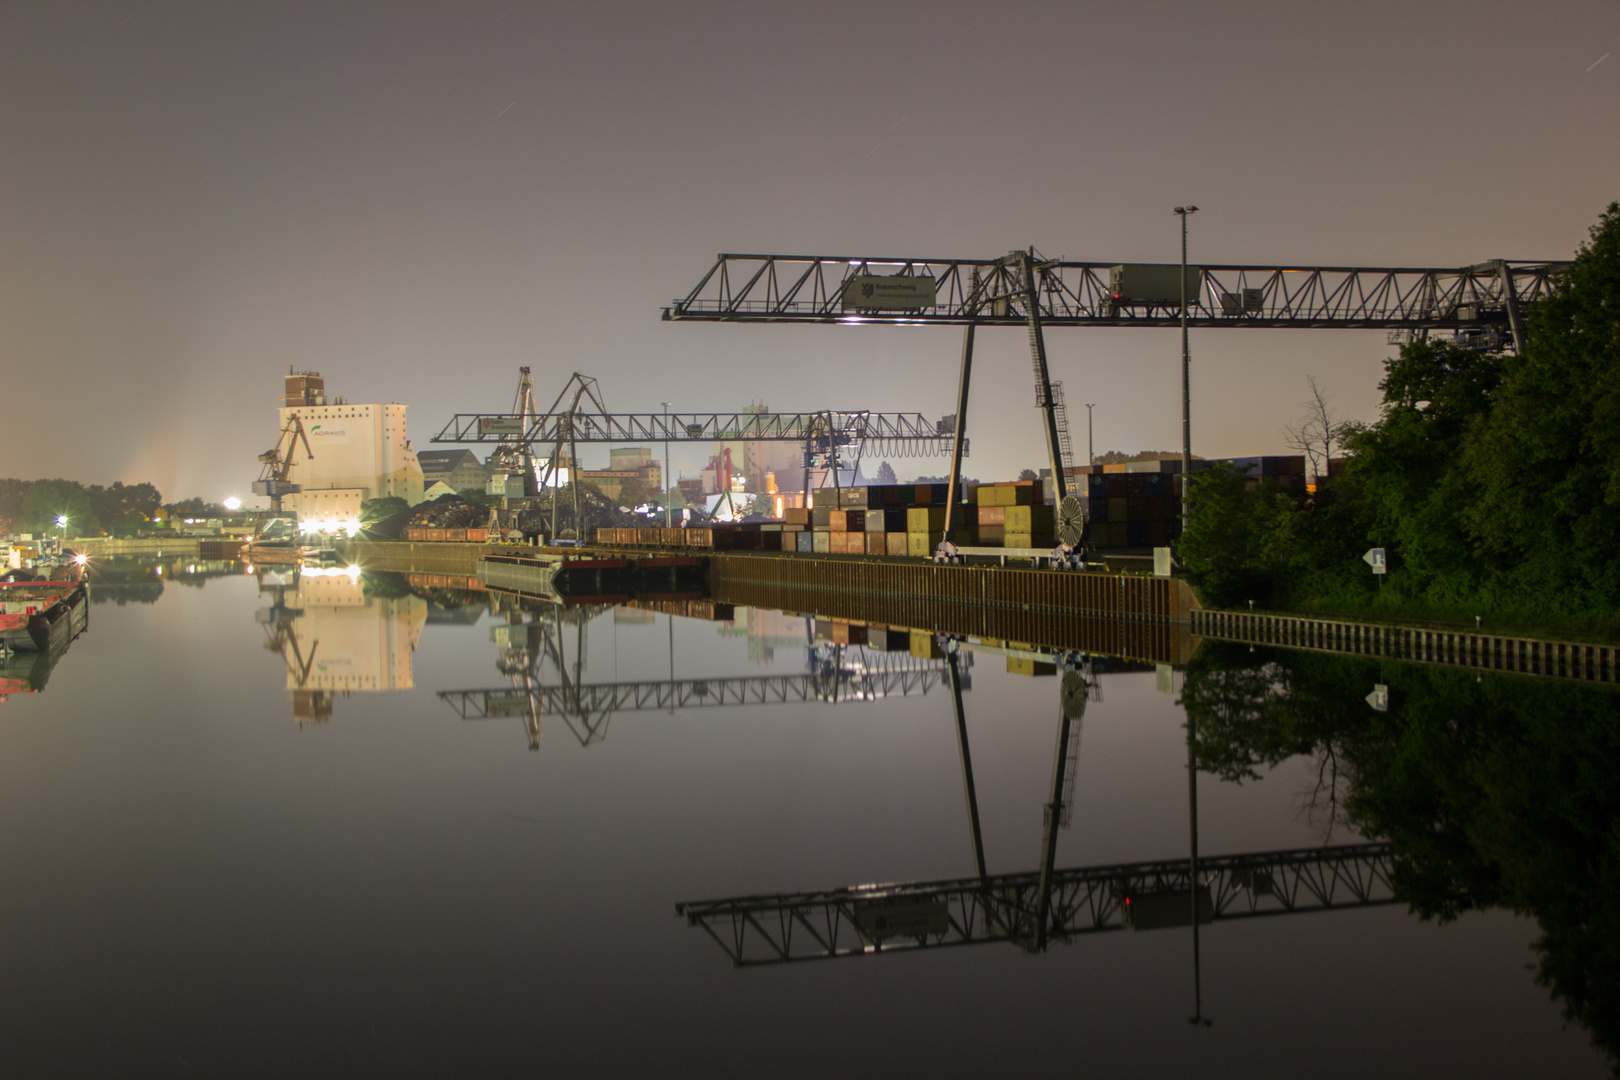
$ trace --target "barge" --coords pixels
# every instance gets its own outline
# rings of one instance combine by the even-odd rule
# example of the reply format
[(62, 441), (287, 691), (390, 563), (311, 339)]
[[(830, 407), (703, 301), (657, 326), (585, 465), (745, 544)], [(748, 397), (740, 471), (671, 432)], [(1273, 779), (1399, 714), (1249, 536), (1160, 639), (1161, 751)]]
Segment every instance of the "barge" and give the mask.
[(26, 651), (47, 652), (66, 643), (87, 625), (89, 601), (87, 585), (81, 581), (20, 581), (0, 583), (0, 646), (7, 651)]

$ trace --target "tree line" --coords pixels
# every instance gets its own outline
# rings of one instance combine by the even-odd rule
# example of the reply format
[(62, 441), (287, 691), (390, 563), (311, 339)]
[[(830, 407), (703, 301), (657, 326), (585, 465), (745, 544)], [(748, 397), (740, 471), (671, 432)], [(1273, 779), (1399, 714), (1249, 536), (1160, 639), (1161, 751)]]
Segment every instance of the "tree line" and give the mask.
[[(1550, 293), (1527, 315), (1524, 347), (1516, 354), (1492, 354), (1438, 339), (1413, 340), (1385, 364), (1382, 416), (1375, 424), (1332, 424), (1316, 387), (1314, 436), (1343, 446), (1348, 455), (1337, 475), (1319, 479), (1314, 495), (1252, 482), (1231, 469), (1218, 467), (1193, 476), (1193, 513), (1180, 555), (1208, 604), (1380, 610), (1471, 621), (1475, 614), (1522, 622), (1613, 630), (1620, 622), (1620, 450), (1620, 202), (1605, 211), (1571, 265), (1556, 275)], [(1390, 571), (1380, 586), (1361, 557), (1370, 546), (1386, 548)]]
[[(0, 532), (42, 532), (55, 529), (58, 516), (68, 517), (68, 531), (76, 535), (129, 535), (150, 524), (151, 519), (163, 506), (161, 493), (150, 482), (126, 485), (119, 481), (109, 486), (87, 485), (61, 479), (24, 480), (0, 477)], [(201, 500), (189, 500), (202, 505)]]

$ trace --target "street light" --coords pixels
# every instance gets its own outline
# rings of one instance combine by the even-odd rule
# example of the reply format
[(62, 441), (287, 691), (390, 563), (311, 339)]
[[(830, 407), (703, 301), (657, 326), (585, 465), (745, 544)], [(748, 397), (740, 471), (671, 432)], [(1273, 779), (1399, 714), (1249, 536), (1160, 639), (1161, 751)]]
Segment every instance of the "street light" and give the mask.
[(234, 512), (241, 508), (243, 502), (238, 498), (233, 496), (225, 499), (222, 504), (225, 509)]
[(1190, 475), (1191, 469), (1190, 416), (1190, 357), (1188, 323), (1187, 266), (1187, 219), (1199, 209), (1194, 205), (1174, 207), (1174, 213), (1181, 219), (1181, 290), (1180, 321), (1182, 337), (1182, 417), (1183, 443), (1181, 489), (1181, 521), (1183, 536), (1188, 528), (1190, 516)]
[(668, 419), (670, 402), (661, 402), (664, 412), (665, 456), (664, 469), (662, 479), (664, 490), (662, 494), (665, 512), (665, 528), (671, 527), (671, 510), (669, 466), (669, 432)]
[(56, 518), (56, 523), (61, 530), (61, 548), (65, 550), (65, 539), (66, 527), (69, 520), (66, 515), (58, 515)]

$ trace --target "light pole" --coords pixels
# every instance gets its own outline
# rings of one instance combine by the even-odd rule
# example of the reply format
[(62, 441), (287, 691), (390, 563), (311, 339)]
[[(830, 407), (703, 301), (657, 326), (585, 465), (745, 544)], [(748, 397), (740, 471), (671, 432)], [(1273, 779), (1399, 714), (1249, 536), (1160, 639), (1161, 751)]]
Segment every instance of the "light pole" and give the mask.
[(1095, 403), (1087, 403), (1085, 407), (1088, 409), (1088, 466), (1094, 466), (1095, 462), (1093, 435), (1092, 413)]
[(664, 488), (662, 500), (664, 504), (665, 514), (665, 528), (671, 527), (671, 510), (669, 466), (669, 402), (662, 402), (664, 413), (665, 459), (662, 480)]
[(1182, 534), (1186, 532), (1190, 517), (1190, 479), (1191, 463), (1190, 420), (1190, 358), (1188, 322), (1187, 265), (1187, 218), (1199, 208), (1189, 205), (1175, 207), (1174, 212), (1181, 220), (1181, 288), (1180, 320), (1182, 339), (1182, 424), (1183, 444), (1181, 486), (1181, 518)]
[(66, 515), (58, 515), (56, 518), (56, 523), (59, 527), (61, 531), (61, 540), (63, 549), (65, 549), (65, 540), (66, 526), (69, 520)]

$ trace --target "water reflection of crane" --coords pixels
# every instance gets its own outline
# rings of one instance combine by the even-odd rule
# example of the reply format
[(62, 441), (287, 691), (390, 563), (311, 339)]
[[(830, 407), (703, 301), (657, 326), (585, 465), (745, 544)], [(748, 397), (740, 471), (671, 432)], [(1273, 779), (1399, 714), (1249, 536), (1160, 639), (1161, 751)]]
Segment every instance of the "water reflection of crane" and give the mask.
[(1068, 823), (1081, 725), (1087, 702), (1096, 698), (1098, 685), (1089, 657), (1068, 657), (1059, 689), (1059, 721), (1049, 801), (1045, 804), (1039, 869), (1011, 874), (990, 874), (986, 865), (959, 673), (960, 642), (945, 641), (976, 876), (951, 880), (863, 886), (677, 904), (677, 912), (710, 935), (739, 967), (1007, 941), (1037, 954), (1054, 942), (1110, 930), (1193, 926), (1194, 939), (1195, 1024), (1203, 1024), (1197, 930), (1203, 922), (1394, 904), (1390, 844), (1378, 843), (1198, 858), (1195, 771), (1189, 776), (1190, 858), (1060, 869), (1055, 864), (1058, 831)]
[[(571, 607), (520, 602), (517, 598), (491, 596), (496, 612), (505, 614), (506, 622), (492, 627), (492, 636), (498, 648), (496, 667), (508, 680), (509, 686), (490, 690), (441, 692), (439, 696), (452, 704), (465, 719), (518, 715), (524, 725), (531, 751), (539, 749), (545, 714), (560, 715), (583, 747), (604, 739), (611, 710), (603, 710), (578, 692), (588, 657), (588, 623), (608, 608), (604, 606)], [(569, 660), (565, 634), (570, 626), (574, 632), (573, 660)], [(557, 680), (549, 685), (541, 680), (548, 666)]]
[[(493, 628), (501, 652), (497, 664), (511, 685), (504, 687), (440, 692), (439, 696), (464, 720), (517, 716), (522, 717), (532, 749), (538, 749), (542, 716), (561, 715), (583, 746), (605, 738), (608, 722), (615, 713), (733, 706), (804, 703), (838, 704), (926, 694), (950, 686), (944, 662), (842, 644), (812, 642), (807, 652), (807, 671), (793, 674), (585, 683), (587, 652), (586, 624), (604, 609), (555, 607), (550, 614), (524, 622), (521, 608), (510, 609), (507, 623)], [(572, 661), (564, 644), (564, 618), (573, 623), (575, 634)], [(970, 675), (960, 674), (960, 689), (970, 689)], [(547, 665), (555, 675), (554, 681), (541, 681)]]
[(306, 650), (296, 631), (295, 622), (304, 613), (302, 608), (289, 605), (286, 600), (289, 591), (296, 596), (296, 584), (284, 580), (281, 572), (265, 572), (260, 575), (259, 591), (271, 593), (272, 601), (269, 607), (256, 611), (256, 619), (263, 626), (266, 638), (265, 648), (281, 656), (293, 683), (294, 718), (300, 725), (327, 722), (333, 714), (334, 690), (307, 688), (319, 646), (319, 639), (311, 639)]

